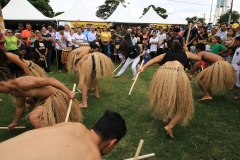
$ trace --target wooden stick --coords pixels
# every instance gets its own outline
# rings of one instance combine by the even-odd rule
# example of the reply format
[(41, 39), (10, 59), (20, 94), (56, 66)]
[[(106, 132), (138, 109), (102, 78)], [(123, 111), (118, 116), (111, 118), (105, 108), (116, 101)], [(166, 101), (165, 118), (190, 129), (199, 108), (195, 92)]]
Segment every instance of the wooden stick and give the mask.
[(185, 45), (187, 46), (189, 41), (190, 32), (192, 27), (192, 23), (190, 23), (189, 26), (189, 28), (186, 41)]
[[(26, 127), (24, 126), (16, 126), (18, 127), (14, 127), (14, 129), (24, 129)], [(0, 129), (8, 129), (8, 127), (0, 127)]]
[[(144, 155), (138, 157), (137, 160), (139, 160), (152, 157), (156, 155), (153, 153), (150, 154)], [(127, 160), (134, 160), (134, 158), (130, 158), (128, 159), (124, 159)]]
[(139, 156), (142, 146), (144, 141), (142, 140), (140, 140), (140, 142), (138, 146), (137, 150), (135, 154), (134, 160), (137, 160)]
[[(74, 100), (71, 99), (69, 104), (67, 113), (66, 117), (65, 122), (68, 122), (69, 117), (72, 105), (72, 101)], [(76, 84), (74, 84), (73, 89), (72, 91), (75, 92)]]
[[(138, 78), (139, 74), (138, 72), (136, 76), (136, 77), (132, 85), (130, 90), (129, 95), (131, 95), (131, 93), (136, 82)], [(143, 65), (144, 61), (143, 59), (140, 67), (140, 69)]]
[(117, 70), (122, 64), (121, 62), (121, 64), (111, 73), (115, 73)]

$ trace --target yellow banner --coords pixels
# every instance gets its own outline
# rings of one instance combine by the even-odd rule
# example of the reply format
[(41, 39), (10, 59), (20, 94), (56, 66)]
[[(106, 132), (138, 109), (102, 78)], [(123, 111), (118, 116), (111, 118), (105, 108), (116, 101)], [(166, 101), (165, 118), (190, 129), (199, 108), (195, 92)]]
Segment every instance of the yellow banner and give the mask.
[(5, 26), (3, 17), (1, 7), (0, 5), (0, 30), (2, 33), (5, 28)]
[[(112, 26), (112, 23), (102, 22), (78, 22), (77, 25), (77, 27), (82, 27), (82, 26), (86, 27), (87, 24), (90, 24), (95, 26), (95, 28), (98, 27), (103, 28), (104, 25), (108, 27)], [(75, 26), (73, 25), (77, 23), (75, 22), (64, 22), (61, 21), (60, 20), (59, 25), (63, 25), (67, 24), (72, 28)]]

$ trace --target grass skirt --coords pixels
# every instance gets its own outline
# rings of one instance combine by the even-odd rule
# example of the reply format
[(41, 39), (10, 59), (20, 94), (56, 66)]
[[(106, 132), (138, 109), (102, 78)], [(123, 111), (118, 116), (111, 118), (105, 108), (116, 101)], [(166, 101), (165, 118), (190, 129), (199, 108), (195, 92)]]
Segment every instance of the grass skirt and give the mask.
[(236, 80), (236, 73), (234, 69), (231, 64), (230, 64), (226, 61), (219, 61), (208, 67), (198, 74), (195, 81), (200, 82), (200, 81), (207, 87), (205, 88), (209, 91), (218, 92), (228, 90), (233, 88), (235, 84)]
[(168, 122), (177, 113), (181, 115), (182, 115), (182, 125), (187, 125), (188, 121), (193, 117), (194, 109), (192, 92), (192, 88), (189, 80), (184, 70), (180, 68), (175, 68), (171, 67), (161, 66), (157, 71), (153, 77), (150, 88), (150, 101), (151, 107), (153, 110), (153, 116), (156, 118), (163, 120), (164, 122)]
[(36, 64), (32, 62), (31, 61), (29, 66), (30, 67), (28, 67), (30, 71), (34, 77), (41, 77), (46, 78), (47, 76), (47, 75), (43, 68), (42, 68)]
[(88, 58), (81, 64), (80, 68), (79, 82), (79, 86), (77, 87), (82, 88), (83, 83), (87, 83), (88, 87), (91, 87), (91, 85), (95, 79), (98, 79), (102, 77), (106, 77), (111, 76), (114, 69), (114, 66), (111, 59), (102, 53), (96, 52), (93, 53), (89, 54)]
[(69, 73), (75, 73), (75, 62), (77, 59), (78, 55), (76, 51), (74, 50), (72, 51), (71, 51), (68, 57), (67, 62), (67, 69)]
[[(64, 122), (67, 114), (68, 106), (70, 101), (67, 95), (62, 91), (60, 90), (58, 90), (45, 100), (43, 104), (40, 103), (35, 106), (43, 105), (43, 111), (40, 117), (41, 119), (41, 123), (42, 127), (51, 126), (57, 123), (59, 123)], [(83, 117), (82, 116), (78, 103), (76, 99), (74, 99), (72, 105), (70, 114), (69, 118), (69, 122), (81, 122)]]

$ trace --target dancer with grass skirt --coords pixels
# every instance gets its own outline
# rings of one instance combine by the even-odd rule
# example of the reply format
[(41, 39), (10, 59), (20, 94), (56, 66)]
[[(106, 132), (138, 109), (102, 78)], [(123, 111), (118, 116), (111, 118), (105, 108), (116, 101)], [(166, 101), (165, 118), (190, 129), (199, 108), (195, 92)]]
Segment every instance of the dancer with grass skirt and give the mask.
[(74, 99), (70, 115), (70, 122), (81, 122), (82, 116), (79, 108), (79, 104), (75, 98), (75, 93), (71, 91), (67, 88), (62, 83), (58, 81), (53, 78), (45, 78), (29, 76), (24, 76), (15, 79), (13, 75), (9, 71), (7, 68), (0, 68), (0, 93), (11, 94), (16, 100), (16, 110), (14, 118), (12, 123), (8, 127), (10, 130), (17, 126), (20, 119), (25, 109), (25, 103), (31, 104), (31, 105), (36, 107), (29, 115), (29, 119), (32, 124), (34, 128), (38, 128), (52, 125), (57, 123), (64, 122), (67, 112), (70, 99)]
[[(192, 92), (192, 88), (189, 80), (184, 70), (184, 68), (188, 66), (188, 60), (200, 61), (200, 57), (190, 52), (183, 51), (182, 45), (178, 42), (174, 41), (171, 45), (170, 50), (166, 53), (158, 56), (148, 62), (141, 68), (139, 68), (139, 72), (141, 73), (150, 66), (156, 63), (161, 63), (162, 65), (155, 74), (152, 79), (150, 89), (150, 104), (153, 111), (153, 116), (166, 122), (170, 123), (166, 126), (164, 128), (170, 136), (170, 137), (174, 138), (173, 133), (173, 127), (181, 121), (183, 125), (187, 125), (188, 121), (193, 117), (194, 109)], [(187, 50), (186, 48), (183, 49)]]

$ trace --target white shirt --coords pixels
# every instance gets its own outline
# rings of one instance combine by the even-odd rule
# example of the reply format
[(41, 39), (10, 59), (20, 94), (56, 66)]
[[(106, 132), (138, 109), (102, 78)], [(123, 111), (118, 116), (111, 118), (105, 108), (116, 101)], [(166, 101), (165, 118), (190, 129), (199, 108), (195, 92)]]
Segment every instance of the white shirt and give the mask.
[(66, 34), (70, 36), (70, 30), (66, 31), (67, 30), (64, 30), (64, 34)]
[(227, 36), (228, 33), (227, 30), (223, 32), (220, 30), (213, 36), (218, 36), (222, 39), (220, 40), (224, 40)]
[(155, 38), (151, 37), (150, 40), (150, 45), (151, 43), (150, 50), (150, 52), (156, 52), (157, 50), (157, 44), (151, 44), (152, 41), (153, 42), (157, 42), (158, 44), (158, 38), (157, 37)]
[(205, 51), (210, 52), (211, 50), (210, 46), (208, 45), (206, 45)]
[(131, 38), (133, 45), (137, 44), (137, 38), (136, 37), (132, 38), (131, 36)]
[(158, 39), (159, 40), (158, 43), (159, 44), (163, 43), (162, 44), (160, 47), (160, 48), (164, 48), (164, 46), (163, 42), (166, 38), (166, 34), (164, 32), (163, 34), (159, 34)]
[(143, 50), (143, 54), (142, 52), (143, 55), (150, 54), (150, 50), (148, 48), (147, 50)]
[[(56, 40), (60, 40), (58, 41), (60, 42), (62, 46), (67, 46), (67, 42), (66, 41), (62, 39), (62, 34), (61, 36), (60, 32), (57, 32), (56, 35)], [(67, 41), (71, 41), (71, 39), (69, 35), (65, 33), (64, 34), (64, 35), (67, 40)], [(56, 43), (56, 47), (58, 50), (62, 50), (61, 46), (58, 45), (58, 43)]]
[(235, 70), (240, 71), (240, 66), (237, 65), (238, 62), (240, 62), (240, 48), (239, 46), (236, 50), (232, 60), (232, 64), (231, 62), (232, 65)]
[[(86, 36), (84, 34), (78, 35), (80, 34), (76, 33), (74, 35), (73, 33), (72, 40), (73, 40), (79, 43), (80, 42), (81, 43), (85, 43), (87, 40)], [(78, 48), (79, 47), (78, 44), (75, 44), (75, 47)]]

